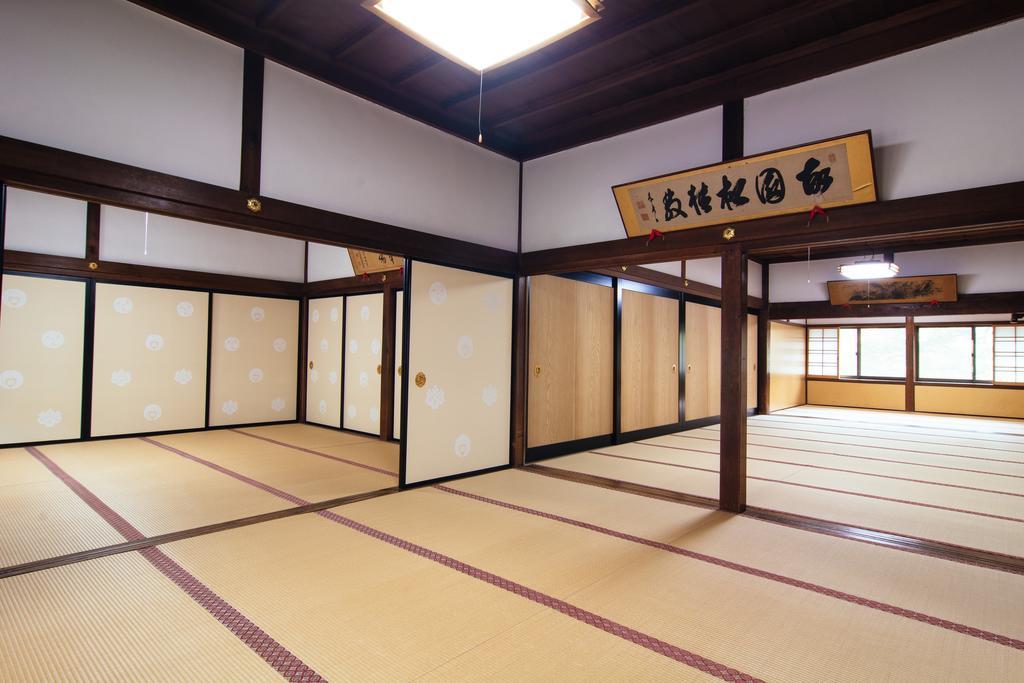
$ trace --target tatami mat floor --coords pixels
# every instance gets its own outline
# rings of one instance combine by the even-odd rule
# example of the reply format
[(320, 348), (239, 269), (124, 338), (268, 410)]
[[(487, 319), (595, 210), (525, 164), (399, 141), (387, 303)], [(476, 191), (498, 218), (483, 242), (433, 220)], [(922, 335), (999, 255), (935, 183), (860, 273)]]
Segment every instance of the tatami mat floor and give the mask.
[[(1018, 614), (1024, 599), (1024, 576), (847, 540), (762, 521), (513, 470), (509, 470), (375, 499), (0, 580), (0, 680), (380, 680), (546, 680), (913, 681), (1010, 680), (1024, 668), (1024, 624)], [(244, 485), (282, 500), (295, 495), (251, 475)], [(236, 482), (237, 462), (224, 464), (216, 473)], [(120, 525), (118, 513), (109, 513), (106, 522)]]
[(297, 506), (295, 501), (280, 498), (246, 483), (245, 478), (261, 481), (312, 503), (396, 486), (398, 466), (398, 446), (377, 439), (303, 425), (289, 424), (248, 429), (206, 431), (154, 437), (115, 439), (0, 450), (0, 568), (111, 545), (125, 540), (60, 479), (67, 477), (89, 490), (145, 537), (180, 531)]
[[(748, 420), (748, 505), (1024, 558), (1024, 425), (1017, 421), (849, 410), (807, 406), (765, 416), (755, 416)], [(718, 498), (718, 428), (713, 426), (543, 461), (543, 465), (710, 498)]]

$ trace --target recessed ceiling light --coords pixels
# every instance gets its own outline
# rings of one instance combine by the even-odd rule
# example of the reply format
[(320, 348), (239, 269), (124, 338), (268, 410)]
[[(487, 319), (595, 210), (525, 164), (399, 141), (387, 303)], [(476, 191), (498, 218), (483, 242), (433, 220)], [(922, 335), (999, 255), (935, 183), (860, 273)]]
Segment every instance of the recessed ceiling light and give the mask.
[(419, 41), (472, 70), (480, 72), (509, 62), (553, 42), (599, 18), (587, 0), (365, 0), (364, 5), (382, 18)]
[(899, 266), (890, 261), (884, 260), (869, 260), (839, 265), (839, 272), (845, 277), (851, 279), (879, 279), (892, 277), (898, 274), (899, 270)]

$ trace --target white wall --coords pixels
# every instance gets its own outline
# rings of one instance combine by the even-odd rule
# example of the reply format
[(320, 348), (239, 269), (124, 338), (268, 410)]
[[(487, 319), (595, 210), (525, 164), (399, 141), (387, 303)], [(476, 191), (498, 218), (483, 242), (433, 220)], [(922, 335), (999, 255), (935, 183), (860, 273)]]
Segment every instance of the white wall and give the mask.
[(751, 154), (867, 129), (872, 129), (880, 198), (891, 199), (1024, 180), (1024, 137), (1021, 133), (1021, 115), (1024, 110), (1024, 90), (1021, 86), (1021, 65), (1024, 58), (1024, 20), (1017, 21), (748, 99), (745, 108), (745, 154)]
[(45, 254), (84, 258), (86, 249), (87, 202), (14, 188), (8, 188), (5, 220), (4, 249)]
[(625, 232), (610, 188), (614, 185), (721, 161), (722, 122), (721, 109), (715, 108), (526, 162), (524, 166), (523, 215), (523, 252), (625, 238)]
[(154, 214), (148, 214), (148, 243), (146, 239), (147, 213), (103, 205), (101, 212), (100, 260), (299, 282), (303, 281), (304, 241), (211, 225)]
[(269, 61), (266, 68), (261, 190), (267, 196), (423, 231), (515, 251), (517, 239), (518, 163)]
[(229, 187), (238, 187), (241, 129), (242, 50), (123, 0), (2, 0), (0, 10), (0, 135), (21, 139)]
[(308, 282), (314, 282), (347, 277), (351, 277), (355, 274), (347, 248), (315, 243), (309, 243), (308, 266)]
[[(981, 293), (1011, 291), (1024, 291), (1024, 242), (1008, 243), (911, 252), (897, 252), (893, 258), (900, 267), (900, 276), (948, 274), (957, 273), (959, 293)], [(811, 261), (809, 277), (807, 262), (790, 262), (771, 265), (769, 288), (771, 302), (818, 301), (828, 299), (826, 281), (842, 279), (837, 270), (839, 265), (863, 259), (864, 256)]]

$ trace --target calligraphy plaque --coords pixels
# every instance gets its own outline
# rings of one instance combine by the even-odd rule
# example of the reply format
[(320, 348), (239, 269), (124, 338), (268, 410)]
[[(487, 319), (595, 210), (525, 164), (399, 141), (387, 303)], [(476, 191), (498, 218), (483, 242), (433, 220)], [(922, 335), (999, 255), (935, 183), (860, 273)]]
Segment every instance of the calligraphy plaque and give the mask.
[(844, 280), (827, 282), (830, 302), (833, 305), (843, 305), (903, 303), (951, 302), (957, 301), (957, 274), (900, 277), (871, 280)]
[(870, 130), (858, 133), (689, 170), (614, 186), (612, 190), (628, 237), (648, 235), (653, 230), (668, 232), (750, 220), (769, 216), (810, 212), (813, 207), (829, 208), (877, 201)]
[(375, 252), (366, 251), (349, 248), (348, 250), (354, 273), (361, 276), (362, 275), (394, 270), (403, 267), (404, 263), (402, 258)]

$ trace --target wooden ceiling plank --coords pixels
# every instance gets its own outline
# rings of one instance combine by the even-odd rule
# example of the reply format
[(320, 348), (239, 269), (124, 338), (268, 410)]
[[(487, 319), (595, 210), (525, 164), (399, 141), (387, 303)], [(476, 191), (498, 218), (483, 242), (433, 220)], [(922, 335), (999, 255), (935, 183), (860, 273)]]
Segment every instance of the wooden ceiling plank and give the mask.
[(383, 30), (387, 27), (386, 23), (379, 20), (374, 20), (343, 39), (335, 48), (330, 51), (329, 56), (331, 60), (336, 62), (340, 60), (378, 32)]
[(389, 82), (392, 87), (398, 87), (446, 60), (446, 58), (438, 53), (432, 52), (412, 64), (402, 71)]
[[(541, 66), (530, 65), (520, 62), (509, 65), (489, 80), (485, 79), (484, 94), (499, 90), (527, 76), (534, 77), (564, 67), (564, 63), (571, 60), (587, 58), (594, 53), (607, 50), (610, 45), (631, 36), (657, 22), (667, 20), (710, 4), (712, 0), (692, 0), (683, 4), (677, 0), (663, 0), (654, 4), (646, 11), (618, 22), (612, 22), (605, 18), (584, 30), (589, 30), (592, 39), (588, 45), (579, 49), (567, 49), (552, 57)], [(479, 88), (470, 88), (440, 103), (445, 110), (476, 99), (479, 95)]]
[(761, 17), (746, 23), (709, 36), (701, 40), (600, 77), (527, 103), (490, 120), (490, 129), (496, 130), (534, 115), (560, 107), (635, 79), (641, 78), (730, 48), (763, 33), (780, 30), (790, 23), (808, 18), (845, 4), (849, 4), (854, 0), (805, 0), (765, 18)]
[(294, 0), (271, 0), (261, 13), (257, 15), (254, 21), (255, 26), (262, 27), (273, 22), (279, 16), (294, 3)]
[[(521, 142), (524, 149), (524, 159), (534, 158), (575, 146), (675, 118), (719, 104), (724, 100), (744, 98), (928, 45), (1024, 15), (1024, 5), (1016, 0), (999, 0), (981, 5), (965, 0), (939, 0), (851, 29), (836, 36), (826, 37), (787, 51), (745, 64), (608, 108), (587, 117), (586, 128), (582, 128), (578, 118), (554, 123)], [(896, 39), (909, 35), (915, 39), (911, 42)], [(628, 126), (621, 125), (622, 118), (631, 120)], [(665, 102), (675, 103), (676, 107), (666, 107)], [(641, 121), (639, 113), (647, 114)]]

